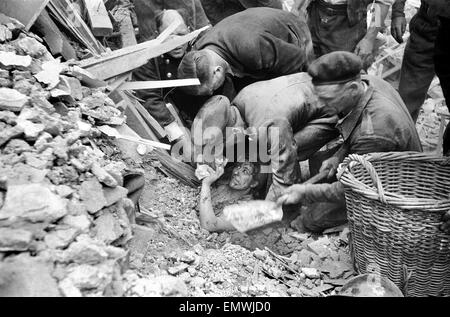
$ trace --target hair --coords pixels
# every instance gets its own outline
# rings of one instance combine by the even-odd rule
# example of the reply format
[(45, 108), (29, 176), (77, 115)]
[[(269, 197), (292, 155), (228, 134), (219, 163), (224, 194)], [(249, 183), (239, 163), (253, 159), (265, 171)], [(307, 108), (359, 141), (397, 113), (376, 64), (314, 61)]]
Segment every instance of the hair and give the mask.
[[(210, 80), (211, 77), (210, 72), (210, 67), (212, 63), (212, 58), (204, 51), (201, 50), (197, 51), (192, 51), (187, 53), (183, 58), (178, 68), (178, 78), (181, 79), (198, 78), (202, 85)], [(181, 89), (186, 92), (191, 94), (198, 95), (200, 91), (200, 86), (188, 86)]]

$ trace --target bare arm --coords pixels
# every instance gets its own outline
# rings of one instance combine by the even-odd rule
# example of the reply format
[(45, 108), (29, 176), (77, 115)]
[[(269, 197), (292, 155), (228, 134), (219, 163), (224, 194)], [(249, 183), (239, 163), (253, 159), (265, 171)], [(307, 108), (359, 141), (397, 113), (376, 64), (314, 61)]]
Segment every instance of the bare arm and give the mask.
[(200, 212), (200, 221), (201, 227), (210, 232), (215, 232), (232, 231), (237, 230), (230, 223), (221, 217), (217, 217), (214, 212), (211, 197), (211, 185), (207, 180), (202, 183), (199, 208)]

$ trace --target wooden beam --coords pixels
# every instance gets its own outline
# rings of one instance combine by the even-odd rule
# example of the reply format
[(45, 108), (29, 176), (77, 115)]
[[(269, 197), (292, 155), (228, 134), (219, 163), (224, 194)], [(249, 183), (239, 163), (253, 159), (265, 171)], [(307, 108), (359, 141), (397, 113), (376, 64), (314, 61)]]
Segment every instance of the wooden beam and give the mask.
[(157, 41), (154, 40), (139, 44), (133, 47), (129, 47), (114, 51), (114, 52), (100, 58), (93, 58), (82, 61), (80, 66), (87, 70), (97, 78), (101, 80), (105, 80), (127, 72), (132, 71), (146, 64), (151, 59), (171, 51), (180, 46), (196, 38), (202, 30), (198, 30), (187, 35), (169, 40), (161, 44)]
[(116, 89), (123, 90), (139, 90), (150, 89), (169, 88), (174, 87), (193, 86), (197, 86), (201, 84), (198, 79), (183, 79), (179, 80), (173, 80), (151, 81), (129, 82), (125, 82)]
[(75, 49), (71, 45), (65, 35), (61, 32), (57, 26), (51, 18), (46, 10), (43, 10), (41, 14), (36, 21), (33, 28), (36, 28), (42, 35), (50, 50), (53, 55), (61, 55), (67, 61), (73, 59), (78, 60)]
[(6, 15), (16, 19), (20, 21), (24, 25), (26, 30), (29, 30), (49, 2), (49, 0), (0, 0), (0, 12)]
[(106, 52), (106, 50), (96, 39), (87, 25), (81, 17), (78, 12), (73, 3), (68, 0), (50, 0), (48, 7), (50, 15), (69, 31), (75, 38), (89, 50), (94, 54), (100, 54)]
[(87, 14), (92, 31), (95, 36), (107, 36), (113, 34), (113, 26), (112, 24), (105, 6), (103, 0), (83, 0), (84, 5), (87, 12)]

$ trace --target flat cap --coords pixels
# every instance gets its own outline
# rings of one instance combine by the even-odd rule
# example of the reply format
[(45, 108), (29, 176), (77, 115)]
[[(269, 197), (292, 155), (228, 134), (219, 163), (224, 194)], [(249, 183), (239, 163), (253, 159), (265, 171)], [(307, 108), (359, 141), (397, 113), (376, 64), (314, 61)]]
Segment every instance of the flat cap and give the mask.
[(352, 53), (343, 51), (337, 51), (322, 56), (309, 65), (308, 73), (312, 78), (313, 85), (328, 85), (345, 83), (358, 78), (363, 68), (362, 60), (356, 55)]

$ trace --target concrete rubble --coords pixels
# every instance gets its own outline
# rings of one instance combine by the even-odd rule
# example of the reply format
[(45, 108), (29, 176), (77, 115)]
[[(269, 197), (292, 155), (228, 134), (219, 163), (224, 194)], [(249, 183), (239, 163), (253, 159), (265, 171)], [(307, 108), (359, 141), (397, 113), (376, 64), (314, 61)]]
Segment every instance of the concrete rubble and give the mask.
[(120, 177), (116, 179), (114, 175), (122, 175), (124, 164), (115, 164), (94, 145), (101, 134), (95, 127), (101, 124), (122, 124), (126, 119), (104, 91), (85, 88), (77, 78), (72, 76), (68, 68), (50, 54), (37, 36), (22, 31), (23, 27), (17, 22), (0, 26), (2, 34), (0, 38), (0, 281), (0, 296), (121, 296), (124, 292), (122, 273), (126, 267), (127, 247), (132, 236), (130, 224), (125, 211), (127, 192)]

